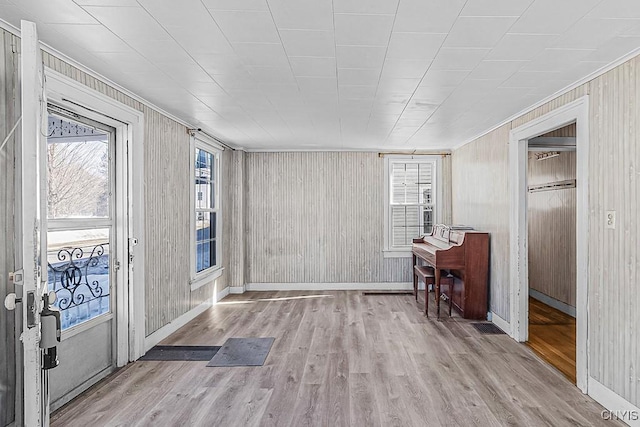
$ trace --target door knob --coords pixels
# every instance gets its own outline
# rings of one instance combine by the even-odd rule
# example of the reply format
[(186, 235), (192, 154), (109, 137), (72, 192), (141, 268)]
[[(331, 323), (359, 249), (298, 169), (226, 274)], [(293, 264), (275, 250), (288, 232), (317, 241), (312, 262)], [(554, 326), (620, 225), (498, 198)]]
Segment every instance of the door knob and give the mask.
[(4, 301), (4, 305), (7, 310), (11, 311), (15, 310), (16, 306), (16, 303), (21, 302), (21, 299), (17, 298), (15, 293), (10, 293), (5, 297)]

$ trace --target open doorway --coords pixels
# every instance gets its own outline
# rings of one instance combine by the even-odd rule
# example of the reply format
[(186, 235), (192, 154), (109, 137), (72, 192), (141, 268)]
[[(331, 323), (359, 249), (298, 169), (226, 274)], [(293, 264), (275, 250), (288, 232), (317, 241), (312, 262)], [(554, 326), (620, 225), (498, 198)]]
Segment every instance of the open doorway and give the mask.
[(576, 383), (576, 175), (576, 124), (574, 123), (528, 140), (527, 183), (527, 198), (528, 278), (529, 287), (528, 344), (540, 357), (563, 373), (571, 382)]
[[(529, 279), (530, 275), (528, 241), (528, 217), (529, 187), (528, 178), (529, 146), (543, 141), (533, 139), (575, 123), (575, 231), (573, 239), (575, 243), (575, 359), (575, 384), (583, 393), (588, 393), (589, 377), (588, 354), (588, 325), (590, 321), (587, 308), (588, 302), (589, 278), (588, 264), (589, 252), (589, 208), (588, 204), (589, 184), (589, 96), (583, 96), (511, 130), (509, 146), (510, 218), (510, 309), (509, 332), (514, 339), (520, 342), (529, 341)], [(551, 233), (552, 230), (547, 230), (546, 249), (550, 246), (561, 244)], [(561, 151), (548, 145), (542, 147), (548, 158)]]

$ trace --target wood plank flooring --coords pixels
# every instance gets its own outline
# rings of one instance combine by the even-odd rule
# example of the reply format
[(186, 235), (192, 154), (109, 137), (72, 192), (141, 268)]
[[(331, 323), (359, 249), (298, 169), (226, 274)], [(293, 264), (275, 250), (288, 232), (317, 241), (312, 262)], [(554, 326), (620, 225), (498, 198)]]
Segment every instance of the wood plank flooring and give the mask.
[(535, 353), (562, 372), (572, 383), (576, 384), (576, 319), (533, 298), (529, 298), (529, 338), (527, 345), (532, 348)]
[(534, 426), (615, 425), (600, 418), (601, 406), (583, 394), (557, 371), (543, 362), (527, 347), (504, 335), (480, 335), (466, 320), (444, 316), (441, 322), (425, 317), (411, 295), (387, 295), (365, 296), (355, 291), (330, 292), (252, 292), (228, 297), (165, 340), (162, 344), (189, 345), (221, 345), (229, 337), (276, 337), (264, 367), (207, 368), (206, 362), (138, 361), (115, 373), (52, 415), (51, 426), (191, 426), (231, 425), (294, 426), (312, 425), (325, 426), (494, 426), (505, 425)]

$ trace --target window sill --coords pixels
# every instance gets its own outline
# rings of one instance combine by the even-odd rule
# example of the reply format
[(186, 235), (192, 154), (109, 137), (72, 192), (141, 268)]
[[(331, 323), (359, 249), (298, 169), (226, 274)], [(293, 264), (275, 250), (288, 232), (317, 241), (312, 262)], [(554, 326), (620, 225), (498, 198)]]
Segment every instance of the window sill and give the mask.
[(202, 273), (191, 280), (190, 286), (191, 292), (215, 280), (221, 276), (224, 270), (224, 267), (219, 267), (219, 268), (209, 271)]
[(407, 258), (412, 256), (412, 250), (413, 249), (410, 248), (406, 249), (392, 249), (394, 250), (387, 249), (383, 250), (383, 258)]

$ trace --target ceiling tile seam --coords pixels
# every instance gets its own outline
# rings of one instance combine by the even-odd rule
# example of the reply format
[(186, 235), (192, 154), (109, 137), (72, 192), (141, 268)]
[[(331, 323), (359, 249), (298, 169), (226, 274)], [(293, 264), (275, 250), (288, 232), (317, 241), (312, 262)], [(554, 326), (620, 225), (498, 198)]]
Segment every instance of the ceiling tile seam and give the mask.
[[(71, 66), (107, 85), (136, 101), (180, 124), (188, 128), (193, 128), (194, 124), (162, 108), (145, 98), (137, 94), (132, 90), (112, 80), (83, 64), (79, 61), (53, 47), (39, 40), (42, 50), (65, 62)], [(21, 36), (20, 29), (7, 22), (0, 18), (0, 27), (9, 32), (19, 37)], [(218, 142), (232, 149), (238, 149), (237, 145), (221, 138)]]
[[(382, 62), (382, 67), (380, 67), (380, 72), (376, 84), (376, 89), (374, 93), (373, 100), (375, 100), (377, 96), (380, 87), (380, 83), (384, 69), (388, 54), (389, 48), (390, 43), (394, 32), (395, 25), (400, 4), (400, 1), (398, 1), (395, 12), (393, 15), (393, 20), (390, 32), (386, 44), (384, 56)], [(367, 119), (367, 125), (366, 129), (368, 130), (370, 125), (373, 112), (373, 101)], [(386, 141), (386, 137), (382, 142), (383, 145)]]
[[(407, 102), (404, 106), (402, 110), (391, 129), (383, 141), (383, 145), (387, 141), (397, 126), (402, 116), (411, 102), (422, 82), (431, 68), (435, 60), (442, 49), (453, 27), (459, 18), (462, 11), (466, 6), (469, 0), (465, 0), (465, 3), (463, 4), (458, 12), (456, 19), (454, 19), (447, 32), (430, 63)], [(453, 93), (452, 91), (436, 108), (425, 120), (421, 126), (408, 138), (403, 142), (406, 143), (425, 125), (428, 120)]]
[(454, 151), (484, 136), (498, 128), (507, 124), (546, 104), (571, 91), (587, 83), (612, 70), (624, 63), (632, 59), (640, 54), (640, 48), (638, 48), (624, 55), (607, 65), (606, 65), (573, 83), (559, 90), (539, 101), (521, 110), (495, 125), (451, 148)]
[[(334, 0), (331, 0), (332, 21), (333, 31), (333, 35), (334, 55), (336, 58), (336, 91), (337, 95), (336, 99), (337, 101), (335, 105), (336, 111), (338, 110), (341, 103), (341, 98), (340, 94), (339, 85), (340, 78), (338, 73), (338, 69), (337, 46), (338, 46), (336, 41), (335, 8)], [(342, 128), (342, 119), (340, 115), (338, 115), (338, 125), (340, 140), (340, 144), (343, 149), (344, 146), (344, 138)]]
[[(200, 102), (216, 115), (224, 120), (239, 132), (247, 136), (247, 138), (252, 139), (249, 135), (247, 135), (240, 129), (227, 119), (213, 109), (196, 95), (186, 88), (178, 81), (159, 67), (152, 61), (151, 61), (141, 52), (133, 47), (125, 40), (116, 34), (88, 11), (83, 8), (83, 10), (99, 22), (109, 31), (124, 42), (128, 46), (142, 57), (146, 59), (163, 74), (176, 83), (180, 87)], [(211, 78), (213, 82), (217, 84), (226, 94), (230, 96), (223, 87), (219, 85), (215, 79), (206, 71), (199, 62), (195, 60), (191, 54), (185, 49), (183, 45), (176, 40), (173, 36), (155, 17), (150, 11), (136, 0), (136, 1), (140, 6), (158, 25), (194, 62), (201, 70)], [(216, 136), (217, 131), (214, 129), (210, 129), (210, 131), (215, 138), (220, 138)], [(224, 37), (224, 34), (212, 17), (211, 16), (214, 23), (220, 30)], [(240, 105), (239, 108), (243, 109)]]
[[(298, 94), (302, 93), (299, 83), (292, 66), (290, 58), (288, 54), (280, 32), (280, 29), (275, 21), (271, 7), (268, 1), (265, 1), (273, 24), (275, 28), (283, 50), (287, 58), (287, 62), (293, 78), (296, 83)], [(289, 124), (282, 116), (280, 111), (276, 109), (270, 97), (267, 97), (268, 101), (273, 107), (277, 114), (286, 126), (291, 135), (295, 135)], [(267, 131), (268, 134), (271, 135), (271, 133)], [(334, 53), (335, 56), (335, 50)]]
[[(507, 29), (499, 40), (495, 42), (493, 47), (487, 51), (483, 57), (474, 68), (470, 70), (467, 76), (473, 73), (473, 71), (477, 69), (479, 65), (495, 48), (504, 38), (508, 34), (510, 29), (519, 21), (521, 16), (525, 14), (528, 9), (536, 2), (532, 1), (522, 13)], [(423, 123), (404, 143), (408, 143), (425, 125), (428, 122), (429, 118), (435, 114), (446, 101), (448, 99), (452, 96), (455, 91), (454, 90), (442, 101)], [(460, 13), (454, 22), (454, 23), (449, 29), (447, 36), (443, 42), (443, 46), (453, 26), (461, 16)], [(511, 75), (503, 80), (498, 87), (502, 87), (500, 86), (511, 77)], [(518, 69), (516, 73), (526, 65), (522, 64)], [(465, 1), (465, 7), (468, 2), (468, 0)], [(410, 102), (413, 98), (413, 94), (409, 101)], [(467, 78), (466, 76), (463, 80), (463, 83)], [(457, 86), (458, 88), (462, 83), (462, 82)], [(419, 83), (418, 87), (421, 85)], [(425, 74), (426, 77), (426, 71)]]
[[(140, 6), (168, 35), (203, 72), (228, 96), (233, 99), (233, 96), (222, 86), (216, 80), (189, 52), (155, 17), (151, 12), (136, 0)], [(190, 90), (186, 88), (168, 74), (164, 73), (166, 75), (188, 93), (204, 105), (217, 116), (224, 120), (230, 126), (241, 134), (246, 136), (249, 140), (256, 141), (253, 137), (247, 134), (241, 129), (237, 127), (234, 123), (215, 110)], [(200, 2), (207, 12), (209, 16), (233, 51), (233, 46), (214, 18), (201, 0)], [(262, 128), (247, 112), (242, 105), (236, 103), (234, 106), (240, 109), (258, 126)], [(214, 136), (218, 131), (211, 127), (210, 131)], [(140, 52), (132, 48), (133, 50), (138, 52), (143, 57), (145, 56)], [(263, 129), (266, 133), (270, 135), (264, 128)], [(205, 126), (209, 128), (211, 126), (207, 125)]]

